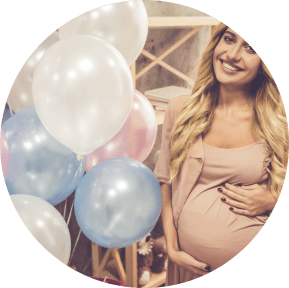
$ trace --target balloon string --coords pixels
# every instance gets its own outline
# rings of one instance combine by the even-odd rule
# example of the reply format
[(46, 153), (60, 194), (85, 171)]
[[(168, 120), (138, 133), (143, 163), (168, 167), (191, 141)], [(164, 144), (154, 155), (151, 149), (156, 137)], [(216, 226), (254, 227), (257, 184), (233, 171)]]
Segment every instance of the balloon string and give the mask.
[(90, 263), (92, 259), (92, 255), (91, 257), (83, 270), (82, 274), (83, 273), (84, 273)]
[(65, 203), (63, 217), (65, 221), (66, 210), (67, 206), (67, 199), (66, 197)]
[(74, 202), (73, 200), (73, 203), (72, 203), (69, 215), (67, 222), (67, 227), (69, 224), (70, 220), (73, 208)]
[(77, 245), (81, 234), (81, 230), (79, 230), (79, 232), (74, 246), (73, 251), (70, 258), (68, 265), (69, 266), (75, 251)]
[(80, 162), (80, 165), (77, 170), (75, 174), (75, 178), (79, 172), (80, 175), (78, 176), (81, 176), (81, 173), (83, 162)]

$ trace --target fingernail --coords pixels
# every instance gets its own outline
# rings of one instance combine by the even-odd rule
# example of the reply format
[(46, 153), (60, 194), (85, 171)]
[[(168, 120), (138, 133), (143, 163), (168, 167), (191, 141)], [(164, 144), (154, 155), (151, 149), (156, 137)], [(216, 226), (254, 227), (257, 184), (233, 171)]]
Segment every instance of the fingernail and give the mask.
[(223, 197), (222, 196), (221, 201), (225, 201), (224, 202), (227, 200)]
[(223, 192), (223, 189), (219, 187), (218, 190), (219, 192)]
[(226, 182), (225, 182), (220, 185), (224, 187), (225, 187)]
[(238, 187), (242, 186), (242, 183), (238, 183), (234, 186), (240, 186)]
[(232, 211), (234, 210), (233, 207), (230, 207), (229, 210)]
[(205, 268), (206, 271), (210, 272), (211, 268), (208, 264)]

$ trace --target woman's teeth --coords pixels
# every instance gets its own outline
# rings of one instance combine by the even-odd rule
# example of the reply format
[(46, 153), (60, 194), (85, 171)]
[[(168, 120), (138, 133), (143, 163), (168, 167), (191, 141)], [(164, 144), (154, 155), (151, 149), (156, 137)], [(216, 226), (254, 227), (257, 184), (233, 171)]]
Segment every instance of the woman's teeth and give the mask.
[(222, 64), (223, 62), (224, 67), (226, 67), (228, 69), (232, 71), (238, 71), (240, 70), (231, 66), (227, 63), (223, 61)]

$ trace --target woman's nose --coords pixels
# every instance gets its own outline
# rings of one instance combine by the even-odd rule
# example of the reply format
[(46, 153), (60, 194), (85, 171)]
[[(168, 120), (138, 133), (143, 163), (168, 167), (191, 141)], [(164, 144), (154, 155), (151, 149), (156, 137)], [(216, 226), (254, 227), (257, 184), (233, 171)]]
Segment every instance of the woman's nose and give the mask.
[(239, 62), (241, 59), (241, 51), (240, 47), (238, 47), (237, 45), (235, 46), (230, 47), (227, 52), (227, 56), (228, 60), (235, 62)]

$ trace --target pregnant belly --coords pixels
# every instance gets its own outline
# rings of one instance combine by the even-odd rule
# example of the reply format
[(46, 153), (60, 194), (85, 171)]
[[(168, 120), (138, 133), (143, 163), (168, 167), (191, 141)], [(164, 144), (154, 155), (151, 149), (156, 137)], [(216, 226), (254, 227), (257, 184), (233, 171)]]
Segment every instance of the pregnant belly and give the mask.
[(231, 259), (247, 246), (264, 225), (264, 218), (256, 218), (239, 215), (233, 213), (229, 210), (229, 206), (220, 201), (220, 194), (215, 187), (197, 195), (191, 195), (184, 206), (179, 218), (178, 229), (178, 233), (180, 248), (200, 261), (210, 265), (212, 270), (216, 269)]

